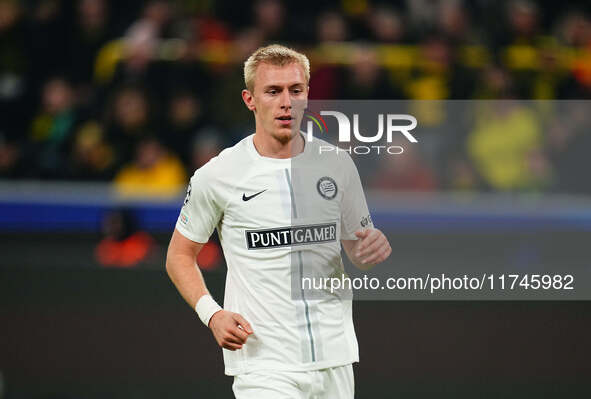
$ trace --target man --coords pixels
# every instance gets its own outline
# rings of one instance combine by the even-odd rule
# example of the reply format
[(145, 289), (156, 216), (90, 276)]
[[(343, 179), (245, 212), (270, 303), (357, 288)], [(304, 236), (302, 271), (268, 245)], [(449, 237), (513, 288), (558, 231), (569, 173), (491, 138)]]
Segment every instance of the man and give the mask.
[[(352, 321), (351, 302), (336, 295), (326, 295), (313, 299), (300, 287), (303, 275), (329, 276), (342, 271), (341, 244), (354, 264), (364, 268), (381, 262), (389, 256), (391, 248), (383, 233), (372, 226), (358, 173), (348, 153), (333, 151), (331, 155), (319, 154), (318, 147), (326, 142), (316, 139), (308, 143), (299, 131), (303, 107), (308, 97), (309, 61), (304, 55), (278, 44), (256, 50), (246, 62), (244, 68), (246, 88), (242, 93), (243, 102), (255, 115), (256, 131), (197, 170), (191, 180), (186, 198), (169, 246), (166, 266), (170, 277), (183, 297), (195, 310), (223, 349), (226, 374), (234, 376), (233, 391), (237, 399), (294, 398), (354, 398), (352, 363), (358, 361), (358, 348)], [(223, 310), (210, 296), (194, 259), (217, 226), (228, 269)]]

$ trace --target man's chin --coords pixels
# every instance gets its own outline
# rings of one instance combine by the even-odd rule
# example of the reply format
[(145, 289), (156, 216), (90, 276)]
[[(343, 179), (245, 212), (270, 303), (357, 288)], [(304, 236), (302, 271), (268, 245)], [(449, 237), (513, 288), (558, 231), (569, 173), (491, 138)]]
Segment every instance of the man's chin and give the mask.
[(292, 128), (291, 129), (285, 128), (274, 132), (273, 137), (278, 141), (283, 144), (287, 144), (292, 138), (296, 136), (297, 132), (297, 130)]

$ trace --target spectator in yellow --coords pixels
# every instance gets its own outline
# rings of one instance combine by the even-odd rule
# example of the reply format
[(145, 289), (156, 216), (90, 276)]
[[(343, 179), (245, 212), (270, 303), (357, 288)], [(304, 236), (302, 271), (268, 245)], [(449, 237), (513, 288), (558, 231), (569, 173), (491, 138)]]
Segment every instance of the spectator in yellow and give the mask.
[(175, 156), (167, 152), (157, 140), (153, 138), (142, 140), (138, 145), (135, 158), (133, 162), (125, 166), (119, 171), (115, 177), (114, 183), (116, 188), (119, 193), (125, 196), (145, 196), (168, 197), (179, 194), (182, 190), (188, 177), (180, 160)]
[(504, 191), (542, 188), (548, 181), (550, 172), (549, 165), (542, 151), (543, 139), (541, 130), (536, 113), (531, 108), (521, 105), (516, 101), (500, 101), (496, 102), (487, 102), (477, 111), (475, 128), (470, 134), (467, 141), (467, 150), (477, 170), (489, 186), (494, 189)]

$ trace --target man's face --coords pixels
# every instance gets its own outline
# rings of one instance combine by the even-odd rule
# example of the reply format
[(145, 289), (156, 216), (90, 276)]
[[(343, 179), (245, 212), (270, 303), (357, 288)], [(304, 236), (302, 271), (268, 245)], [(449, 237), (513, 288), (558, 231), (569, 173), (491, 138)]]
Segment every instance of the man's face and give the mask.
[(277, 66), (265, 63), (260, 63), (257, 68), (255, 76), (254, 93), (243, 91), (243, 98), (249, 109), (254, 111), (257, 124), (257, 129), (261, 128), (268, 134), (282, 143), (286, 143), (298, 132), (308, 94), (308, 86), (305, 76), (303, 67), (297, 63), (293, 63), (283, 66)]

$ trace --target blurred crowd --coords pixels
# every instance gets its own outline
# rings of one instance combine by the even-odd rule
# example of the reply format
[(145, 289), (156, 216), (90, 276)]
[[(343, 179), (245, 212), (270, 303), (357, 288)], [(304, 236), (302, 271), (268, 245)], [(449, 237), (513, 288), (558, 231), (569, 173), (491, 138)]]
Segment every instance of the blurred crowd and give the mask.
[[(354, 0), (219, 2), (208, 0), (30, 0), (0, 0), (0, 178), (96, 181), (112, 181), (122, 192), (160, 195), (177, 194), (192, 172), (224, 148), (254, 131), (254, 120), (239, 96), (243, 87), (242, 62), (259, 46), (276, 42), (293, 46), (311, 57), (311, 99), (407, 99), (411, 100), (480, 99), (585, 99), (591, 98), (591, 6), (585, 1), (405, 0), (392, 1)], [(574, 123), (541, 128), (536, 114), (511, 105), (494, 115), (485, 115), (450, 144), (442, 137), (434, 148), (408, 150), (404, 157), (388, 158), (368, 182), (372, 187), (401, 190), (424, 191), (453, 189), (503, 191), (533, 190), (591, 194), (591, 184), (580, 178), (588, 163), (584, 150), (591, 144), (584, 120), (585, 110), (573, 110)]]

